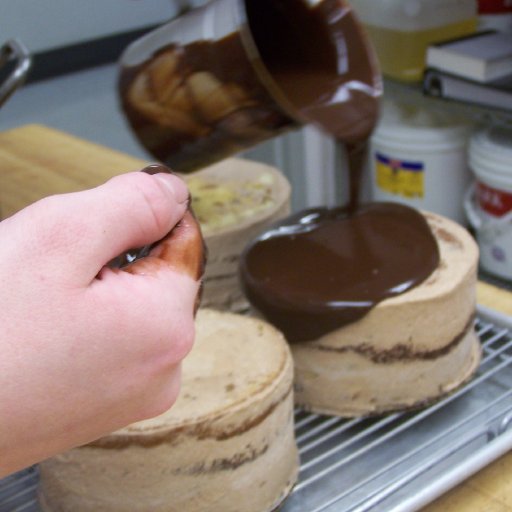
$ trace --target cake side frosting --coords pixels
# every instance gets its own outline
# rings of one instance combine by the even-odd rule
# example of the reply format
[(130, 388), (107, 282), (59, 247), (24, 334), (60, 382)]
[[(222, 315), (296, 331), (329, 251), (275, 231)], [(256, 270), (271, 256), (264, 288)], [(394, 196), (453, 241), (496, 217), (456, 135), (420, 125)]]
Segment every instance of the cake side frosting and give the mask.
[(426, 217), (439, 245), (440, 265), (427, 280), (404, 294), (382, 301), (360, 320), (333, 331), (315, 340), (291, 345), (295, 366), (295, 395), (297, 404), (315, 412), (348, 416), (374, 414), (422, 405), (448, 393), (467, 381), (477, 368), (480, 358), (480, 347), (473, 326), (476, 303), (476, 287), (478, 252), (476, 245), (467, 231), (452, 221), (427, 212)]
[(254, 512), (271, 511), (284, 499), (297, 478), (298, 460), (293, 428), (293, 366), (289, 349), (280, 333), (266, 323), (232, 314), (200, 309), (197, 320), (197, 343), (184, 365), (182, 393), (175, 406), (165, 414), (153, 419), (137, 423), (90, 444), (48, 460), (41, 465), (41, 502), (51, 511), (185, 511)]
[(480, 361), (480, 348), (478, 340), (472, 328), (461, 335), (460, 340), (452, 349), (435, 358), (395, 358), (385, 362), (372, 359), (356, 351), (336, 353), (325, 351), (312, 352), (305, 350), (299, 350), (294, 354), (297, 375), (295, 389), (296, 403), (307, 410), (318, 413), (352, 417), (379, 414), (386, 412), (424, 406), (453, 391), (463, 384), (473, 375)]

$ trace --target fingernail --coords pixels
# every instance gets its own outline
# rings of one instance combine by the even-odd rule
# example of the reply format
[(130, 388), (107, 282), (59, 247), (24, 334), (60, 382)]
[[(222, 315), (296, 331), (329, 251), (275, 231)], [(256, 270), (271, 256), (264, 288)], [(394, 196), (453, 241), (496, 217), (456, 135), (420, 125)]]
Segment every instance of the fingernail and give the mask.
[(167, 189), (171, 191), (177, 203), (181, 204), (188, 201), (189, 193), (188, 188), (186, 184), (182, 179), (177, 176), (173, 174), (164, 174), (160, 173), (154, 175), (155, 179), (158, 179)]
[(173, 171), (168, 167), (162, 164), (152, 164), (147, 166), (140, 171), (146, 173), (148, 174), (153, 175), (160, 173), (166, 173), (173, 174)]

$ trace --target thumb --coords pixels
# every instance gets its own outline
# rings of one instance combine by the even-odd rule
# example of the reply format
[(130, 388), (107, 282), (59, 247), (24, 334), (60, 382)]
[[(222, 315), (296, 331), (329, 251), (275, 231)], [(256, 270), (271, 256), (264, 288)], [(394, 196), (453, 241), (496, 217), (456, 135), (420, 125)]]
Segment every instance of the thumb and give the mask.
[[(70, 285), (85, 286), (93, 280), (105, 264), (120, 254), (130, 249), (152, 243), (164, 237), (182, 218), (187, 208), (188, 190), (184, 182), (177, 175), (160, 173), (152, 175), (140, 171), (121, 175), (96, 188), (81, 192), (48, 197), (30, 206), (1, 223), (1, 227), (16, 254), (17, 262), (29, 264), (36, 264), (41, 272), (66, 281)], [(37, 256), (37, 263), (31, 260)]]

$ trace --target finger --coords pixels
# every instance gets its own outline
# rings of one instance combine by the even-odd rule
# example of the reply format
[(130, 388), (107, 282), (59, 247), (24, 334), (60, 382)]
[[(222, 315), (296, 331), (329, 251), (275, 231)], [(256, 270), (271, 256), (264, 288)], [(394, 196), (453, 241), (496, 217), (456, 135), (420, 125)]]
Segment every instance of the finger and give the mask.
[(152, 248), (148, 256), (138, 260), (123, 269), (133, 274), (144, 275), (155, 274), (163, 270), (170, 270), (187, 275), (197, 282), (203, 276), (206, 258), (206, 249), (200, 227), (191, 210), (187, 210), (182, 218), (168, 234)]
[(81, 192), (50, 197), (38, 202), (9, 219), (13, 233), (18, 237), (19, 247), (25, 258), (37, 251), (38, 265), (53, 276), (68, 276), (80, 284), (88, 284), (106, 263), (124, 251), (151, 243), (164, 237), (182, 217), (187, 207), (188, 191), (183, 181), (173, 174), (150, 174), (138, 172), (121, 175), (94, 189)]

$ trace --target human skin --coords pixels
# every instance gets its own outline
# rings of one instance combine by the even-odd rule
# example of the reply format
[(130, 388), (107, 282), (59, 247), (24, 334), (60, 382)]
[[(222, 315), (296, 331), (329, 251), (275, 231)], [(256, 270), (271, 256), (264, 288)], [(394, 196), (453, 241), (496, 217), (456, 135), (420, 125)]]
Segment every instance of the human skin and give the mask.
[(86, 443), (133, 422), (155, 416), (170, 408), (178, 396), (180, 381), (180, 363), (192, 347), (194, 335), (194, 311), (199, 285), (197, 277), (189, 274), (183, 262), (164, 262), (156, 256), (154, 265), (136, 265), (129, 271), (107, 268), (106, 264), (124, 251), (160, 240), (178, 223), (179, 235), (167, 243), (166, 254), (185, 254), (181, 245), (188, 243), (191, 225), (180, 221), (187, 212), (188, 191), (183, 181), (174, 175), (133, 172), (119, 176), (94, 189), (46, 198), (2, 221), (0, 227), (0, 477), (73, 447)]

